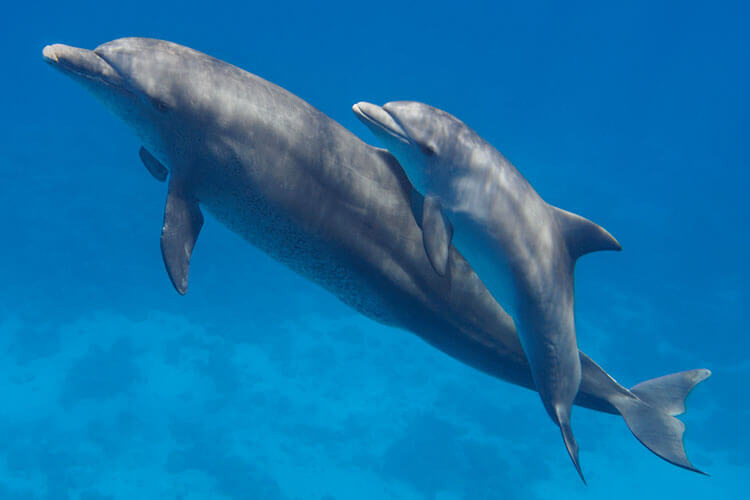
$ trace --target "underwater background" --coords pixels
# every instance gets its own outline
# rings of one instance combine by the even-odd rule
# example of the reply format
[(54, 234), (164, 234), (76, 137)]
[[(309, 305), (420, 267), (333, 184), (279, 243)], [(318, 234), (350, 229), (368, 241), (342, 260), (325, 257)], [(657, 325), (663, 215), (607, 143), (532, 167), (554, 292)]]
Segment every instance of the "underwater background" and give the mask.
[[(3, 216), (0, 264), (0, 499), (428, 499), (717, 499), (745, 497), (750, 486), (750, 343), (746, 319), (750, 304), (749, 227), (750, 11), (746, 2), (338, 2), (13, 2), (3, 6), (0, 96), (0, 212)], [(189, 293), (183, 298), (173, 290), (162, 264), (159, 242), (166, 185), (155, 182), (140, 163), (136, 137), (82, 88), (42, 62), (42, 46), (56, 42), (89, 48), (122, 36), (146, 36), (176, 41), (237, 65), (295, 93), (373, 145), (379, 143), (351, 112), (352, 103), (420, 100), (454, 113), (505, 154), (548, 202), (596, 221), (618, 238), (625, 250), (586, 256), (576, 267), (578, 345), (625, 386), (680, 370), (707, 367), (714, 372), (687, 400), (685, 444), (691, 460), (712, 478), (679, 469), (653, 455), (633, 437), (620, 417), (574, 408), (573, 422), (589, 487), (582, 485), (537, 394), (489, 377), (455, 361), (405, 331), (385, 327), (356, 314), (326, 292), (282, 267), (208, 216), (192, 259)]]

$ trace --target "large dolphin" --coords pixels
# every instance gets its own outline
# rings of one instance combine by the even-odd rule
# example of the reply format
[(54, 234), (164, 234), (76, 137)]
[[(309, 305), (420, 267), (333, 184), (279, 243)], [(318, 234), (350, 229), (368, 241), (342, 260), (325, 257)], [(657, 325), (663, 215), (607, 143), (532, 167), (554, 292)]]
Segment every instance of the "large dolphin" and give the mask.
[(602, 228), (583, 218), (547, 204), (520, 173), (501, 153), (453, 115), (423, 103), (408, 101), (396, 101), (380, 106), (364, 102), (353, 105), (353, 111), (385, 144), (402, 165), (415, 188), (425, 195), (422, 224), (425, 249), (437, 272), (445, 273), (451, 241), (468, 261), (492, 294), (511, 315), (530, 364), (536, 387), (548, 413), (561, 430), (569, 454), (582, 479), (577, 447), (570, 424), (571, 408), (580, 384), (581, 372), (575, 329), (573, 272), (576, 259), (586, 253), (598, 250), (620, 250), (618, 242)]
[[(92, 51), (58, 44), (44, 47), (44, 60), (87, 88), (113, 112), (131, 126), (142, 141), (141, 160), (158, 180), (170, 179), (160, 246), (170, 279), (181, 294), (186, 292), (189, 259), (203, 221), (201, 210), (207, 209), (223, 224), (303, 276), (322, 286), (360, 313), (382, 323), (409, 330), (447, 354), (493, 376), (530, 389), (535, 387), (527, 360), (510, 317), (500, 307), (465, 260), (451, 246), (447, 274), (436, 274), (424, 249), (418, 216), (424, 203), (393, 156), (386, 151), (369, 146), (334, 121), (285, 90), (243, 70), (186, 47), (164, 41), (128, 37), (103, 44)], [(672, 463), (697, 472), (685, 454), (682, 439), (684, 424), (674, 417), (684, 411), (683, 401), (692, 388), (711, 373), (705, 369), (691, 370), (649, 380), (628, 391), (581, 352), (582, 380), (575, 403), (598, 411), (622, 415), (634, 435), (655, 454)]]

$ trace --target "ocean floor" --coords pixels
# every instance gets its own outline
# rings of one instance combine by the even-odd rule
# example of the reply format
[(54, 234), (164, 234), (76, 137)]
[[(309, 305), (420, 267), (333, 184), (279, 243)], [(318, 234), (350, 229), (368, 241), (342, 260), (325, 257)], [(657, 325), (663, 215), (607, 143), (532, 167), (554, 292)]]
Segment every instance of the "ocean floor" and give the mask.
[[(174, 314), (152, 310), (138, 319), (109, 311), (95, 311), (62, 324), (34, 324), (10, 317), (0, 325), (3, 373), (0, 388), (6, 402), (0, 415), (3, 446), (0, 473), (0, 497), (10, 499), (44, 498), (317, 499), (522, 499), (585, 495), (591, 498), (727, 498), (747, 481), (747, 467), (718, 450), (710, 450), (692, 440), (690, 430), (710, 426), (710, 379), (697, 389), (689, 404), (687, 446), (694, 461), (717, 477), (707, 478), (670, 466), (641, 446), (618, 417), (577, 409), (573, 417), (589, 487), (580, 484), (559, 437), (534, 393), (487, 377), (447, 357), (403, 331), (384, 327), (354, 315), (323, 316), (312, 314), (272, 323), (254, 323), (251, 318), (238, 319), (248, 330), (241, 338), (229, 338), (213, 325), (196, 323)], [(727, 488), (727, 497), (716, 488)]]

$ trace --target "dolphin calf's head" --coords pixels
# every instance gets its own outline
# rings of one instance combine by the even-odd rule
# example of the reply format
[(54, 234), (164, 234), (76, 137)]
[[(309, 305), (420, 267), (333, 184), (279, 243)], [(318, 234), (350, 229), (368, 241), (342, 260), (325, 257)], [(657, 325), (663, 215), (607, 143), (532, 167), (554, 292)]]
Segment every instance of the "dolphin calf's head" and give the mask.
[(450, 161), (456, 152), (460, 152), (459, 144), (463, 137), (466, 126), (459, 120), (450, 114), (426, 104), (412, 101), (394, 101), (381, 106), (365, 102), (356, 103), (352, 108), (356, 115), (385, 145), (398, 159), (406, 171), (409, 178), (419, 191), (440, 194), (444, 178), (457, 175), (451, 169), (461, 168), (462, 162)]
[(133, 128), (146, 146), (163, 161), (165, 130), (174, 128), (175, 118), (174, 113), (199, 108), (202, 100), (206, 98), (206, 93), (201, 90), (209, 73), (207, 65), (212, 59), (196, 51), (170, 42), (144, 38), (124, 38), (102, 44), (92, 51), (60, 44), (47, 45), (43, 51), (43, 57), (51, 65), (84, 86), (118, 116)]

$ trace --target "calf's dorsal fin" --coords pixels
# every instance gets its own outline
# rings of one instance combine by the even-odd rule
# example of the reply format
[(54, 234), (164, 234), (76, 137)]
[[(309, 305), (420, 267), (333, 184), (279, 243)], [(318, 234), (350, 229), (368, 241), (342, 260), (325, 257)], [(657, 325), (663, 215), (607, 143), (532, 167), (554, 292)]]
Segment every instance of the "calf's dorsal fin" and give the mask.
[(613, 250), (617, 251), (621, 250), (621, 246), (613, 236), (600, 226), (580, 216), (556, 207), (551, 207), (557, 218), (559, 226), (567, 245), (570, 256), (574, 261), (581, 256), (591, 252), (603, 250)]

